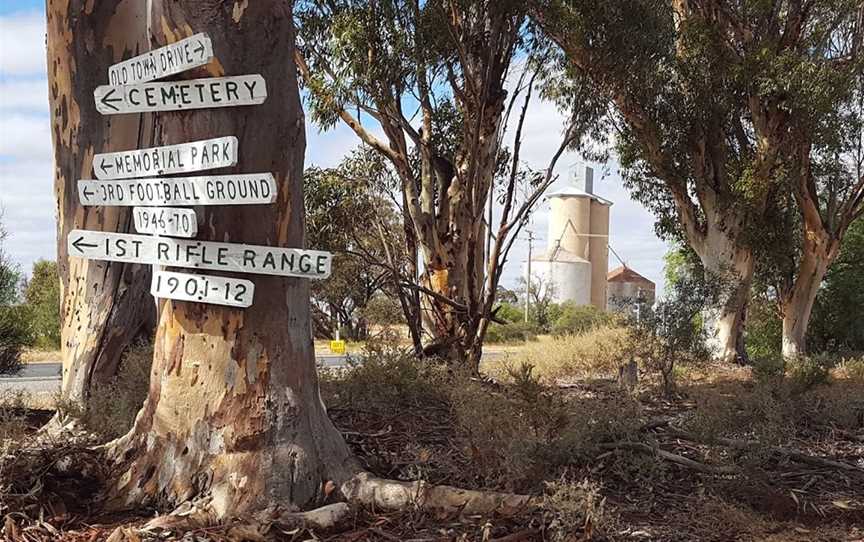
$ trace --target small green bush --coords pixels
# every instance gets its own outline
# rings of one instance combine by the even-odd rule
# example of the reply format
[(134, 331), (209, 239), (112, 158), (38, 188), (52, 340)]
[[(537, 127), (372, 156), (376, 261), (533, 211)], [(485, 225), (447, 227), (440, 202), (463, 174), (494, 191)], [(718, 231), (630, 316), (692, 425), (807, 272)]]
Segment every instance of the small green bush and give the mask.
[(12, 306), (0, 306), (0, 374), (15, 374), (21, 369), (21, 355), (24, 349), (34, 344), (34, 336), (31, 324), (30, 314), (26, 306), (16, 305)]
[(864, 383), (864, 356), (860, 356), (858, 357), (852, 357), (844, 359), (837, 365), (837, 369), (840, 376), (860, 383)]
[(606, 499), (602, 495), (601, 486), (597, 483), (587, 479), (578, 482), (562, 479), (558, 481), (546, 483), (547, 491), (543, 499), (542, 506), (551, 541), (560, 542), (575, 540), (589, 540), (593, 538), (593, 534), (601, 532), (607, 519), (605, 508)]
[(561, 305), (558, 311), (557, 317), (552, 324), (551, 333), (556, 336), (581, 334), (596, 328), (600, 326), (609, 324), (612, 320), (612, 315), (590, 305), (584, 306), (577, 305), (572, 302), (566, 302)]
[(30, 312), (35, 342), (35, 346), (45, 349), (55, 349), (60, 347), (60, 281), (56, 262), (44, 260), (34, 262), (32, 275), (26, 284), (24, 295), (25, 300)]
[(503, 324), (492, 323), (487, 330), (485, 340), (490, 343), (521, 343), (536, 340), (539, 331), (536, 326), (530, 323), (518, 322)]
[(810, 390), (818, 386), (826, 384), (830, 381), (830, 369), (834, 365), (836, 360), (831, 357), (823, 356), (804, 356), (788, 362), (786, 368), (786, 377), (790, 384), (792, 393), (802, 393)]

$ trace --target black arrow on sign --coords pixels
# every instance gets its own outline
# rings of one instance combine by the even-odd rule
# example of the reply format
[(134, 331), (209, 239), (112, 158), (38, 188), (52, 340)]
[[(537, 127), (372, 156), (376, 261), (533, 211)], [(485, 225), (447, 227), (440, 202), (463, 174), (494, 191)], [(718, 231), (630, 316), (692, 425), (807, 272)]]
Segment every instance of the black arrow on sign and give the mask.
[(120, 110), (115, 106), (111, 104), (114, 102), (121, 102), (122, 98), (107, 99), (114, 94), (115, 90), (113, 87), (109, 92), (102, 97), (100, 101), (104, 105), (116, 111)]
[(99, 246), (97, 244), (83, 243), (84, 237), (82, 236), (72, 243), (72, 246), (79, 251), (83, 253), (82, 247), (95, 248)]
[(103, 172), (103, 173), (107, 174), (107, 168), (111, 168), (113, 168), (113, 164), (109, 162), (107, 167), (106, 169), (106, 163), (104, 157), (103, 159), (102, 157), (100, 166)]
[(197, 39), (198, 47), (194, 49), (194, 52), (198, 52), (200, 53), (202, 58), (204, 57), (204, 53), (205, 49), (202, 42), (198, 40)]
[(85, 186), (83, 190), (83, 194), (86, 200), (89, 200), (91, 195), (95, 193), (91, 191), (88, 191), (88, 188)]

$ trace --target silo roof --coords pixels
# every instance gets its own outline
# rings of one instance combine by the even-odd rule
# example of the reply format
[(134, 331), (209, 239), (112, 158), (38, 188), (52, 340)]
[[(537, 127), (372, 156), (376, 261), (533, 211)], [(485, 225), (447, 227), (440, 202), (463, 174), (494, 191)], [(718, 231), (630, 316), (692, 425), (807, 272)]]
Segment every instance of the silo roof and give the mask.
[(612, 205), (611, 201), (591, 193), (586, 192), (574, 186), (567, 186), (554, 192), (550, 193), (545, 196), (545, 199), (556, 197), (588, 197), (606, 205)]
[(607, 282), (620, 282), (651, 284), (652, 289), (655, 285), (654, 282), (648, 279), (629, 268), (625, 266), (621, 266), (615, 269), (614, 269), (607, 274)]

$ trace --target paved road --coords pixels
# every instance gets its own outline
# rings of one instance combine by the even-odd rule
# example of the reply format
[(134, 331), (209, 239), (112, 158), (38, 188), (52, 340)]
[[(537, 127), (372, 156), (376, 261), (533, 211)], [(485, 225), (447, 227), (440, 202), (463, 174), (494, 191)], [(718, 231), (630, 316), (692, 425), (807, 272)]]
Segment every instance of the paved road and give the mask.
[[(0, 377), (0, 392), (9, 391), (25, 390), (32, 393), (53, 392), (60, 389), (62, 365), (59, 361), (55, 362), (45, 362), (26, 364), (17, 375)], [(320, 366), (331, 368), (337, 368), (345, 365), (346, 356), (334, 355), (318, 356), (317, 360)]]
[[(26, 364), (18, 375), (0, 377), (0, 392), (7, 391), (25, 390), (32, 393), (53, 392), (60, 390), (62, 363), (58, 362), (45, 362)], [(329, 354), (316, 356), (319, 366), (329, 368), (337, 368), (345, 366), (346, 356)], [(487, 358), (493, 358), (501, 355), (496, 352), (492, 352), (483, 356)]]

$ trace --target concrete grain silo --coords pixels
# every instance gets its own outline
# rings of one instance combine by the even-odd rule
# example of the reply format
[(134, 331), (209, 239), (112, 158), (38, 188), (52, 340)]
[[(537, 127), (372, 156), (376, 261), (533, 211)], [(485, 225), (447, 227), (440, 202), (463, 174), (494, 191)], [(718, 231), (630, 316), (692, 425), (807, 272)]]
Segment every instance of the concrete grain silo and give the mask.
[(606, 309), (607, 288), (609, 213), (610, 202), (593, 194), (593, 169), (586, 167), (583, 175), (576, 175), (576, 185), (549, 194), (545, 197), (550, 203), (550, 213), (547, 249), (531, 261), (532, 272), (553, 288), (553, 298), (556, 303), (571, 301), (581, 305), (591, 304), (602, 310)]

